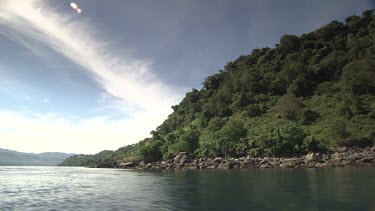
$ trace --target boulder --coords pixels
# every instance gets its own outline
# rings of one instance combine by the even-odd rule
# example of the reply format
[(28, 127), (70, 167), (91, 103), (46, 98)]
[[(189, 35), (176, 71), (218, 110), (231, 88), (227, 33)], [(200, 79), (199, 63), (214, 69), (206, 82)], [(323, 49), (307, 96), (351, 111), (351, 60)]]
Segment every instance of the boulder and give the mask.
[(316, 166), (317, 162), (313, 161), (309, 162), (306, 166), (306, 168), (312, 168)]
[(324, 168), (330, 166), (326, 163), (316, 163), (315, 167), (322, 168)]
[(153, 164), (151, 163), (147, 163), (145, 167), (145, 169), (151, 169), (153, 166)]
[(313, 161), (317, 161), (321, 159), (321, 157), (320, 153), (315, 153), (314, 152), (307, 154), (305, 157), (305, 163), (308, 163)]
[(119, 166), (121, 168), (130, 168), (135, 166), (133, 162), (121, 162)]
[(187, 161), (187, 157), (186, 152), (181, 152), (174, 158), (174, 162), (175, 164), (182, 163), (183, 163)]
[(360, 159), (355, 162), (357, 163), (372, 163), (372, 159), (367, 157)]
[(139, 167), (144, 167), (145, 165), (144, 161), (142, 161), (139, 163)]
[(330, 155), (328, 154), (322, 154), (322, 160), (329, 160), (330, 159)]
[(279, 166), (279, 162), (275, 161), (273, 161), (269, 162), (270, 165), (274, 167), (277, 166)]
[(260, 164), (264, 164), (267, 163), (272, 160), (272, 159), (268, 157), (264, 157), (260, 162)]
[(375, 152), (375, 146), (373, 146), (372, 148), (371, 146), (371, 151), (374, 152)]
[(227, 169), (231, 169), (234, 168), (234, 163), (233, 163), (229, 161), (225, 162), (227, 163), (220, 164), (221, 168)]
[(242, 164), (244, 167), (248, 167), (255, 164), (255, 160), (251, 158), (246, 158), (242, 163)]
[(248, 158), (246, 157), (240, 157), (239, 160), (242, 161), (246, 160)]
[(289, 168), (284, 164), (282, 163), (278, 166), (281, 168)]
[(302, 164), (305, 162), (302, 159), (298, 158), (291, 158), (287, 159), (284, 159), (280, 165), (281, 168), (293, 168), (298, 165)]
[(260, 165), (260, 168), (272, 168), (272, 165), (271, 167), (269, 163), (265, 163), (265, 164)]
[(223, 158), (219, 157), (217, 157), (212, 161), (216, 163), (221, 163), (223, 160)]
[(215, 164), (207, 166), (207, 169), (215, 169), (220, 165), (216, 163)]

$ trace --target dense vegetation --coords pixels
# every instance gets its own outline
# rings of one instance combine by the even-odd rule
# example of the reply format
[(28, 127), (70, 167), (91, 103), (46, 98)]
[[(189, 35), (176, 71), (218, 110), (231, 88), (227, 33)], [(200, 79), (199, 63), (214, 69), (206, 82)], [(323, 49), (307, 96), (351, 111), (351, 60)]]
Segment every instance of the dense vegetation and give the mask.
[(192, 89), (178, 105), (172, 106), (173, 111), (164, 122), (151, 133), (152, 137), (145, 139), (134, 145), (123, 147), (116, 151), (104, 151), (98, 154), (88, 156), (82, 155), (69, 158), (61, 165), (112, 165), (117, 159), (140, 160), (148, 162), (171, 158), (181, 151), (197, 156), (236, 156), (251, 155), (292, 156), (325, 149), (332, 146), (367, 146), (375, 144), (375, 17), (372, 11), (364, 11), (361, 17), (355, 16), (348, 17), (344, 23), (335, 21), (313, 32), (300, 36), (284, 35), (275, 48), (254, 49), (250, 55), (244, 55), (229, 63), (217, 74), (207, 77), (201, 90)]

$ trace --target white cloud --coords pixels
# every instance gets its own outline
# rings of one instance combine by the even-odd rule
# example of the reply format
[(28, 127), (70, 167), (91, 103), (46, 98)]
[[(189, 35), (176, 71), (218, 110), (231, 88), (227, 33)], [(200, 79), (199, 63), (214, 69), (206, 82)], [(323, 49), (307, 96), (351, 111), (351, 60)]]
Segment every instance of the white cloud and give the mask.
[(17, 112), (6, 110), (0, 110), (0, 147), (10, 149), (26, 152), (44, 152), (48, 151), (59, 152), (86, 153), (96, 153), (101, 150), (108, 149), (113, 150), (128, 144), (134, 143), (134, 140), (140, 140), (149, 132), (142, 120), (133, 119), (117, 120), (111, 120), (105, 116), (101, 116), (85, 119), (79, 117), (63, 114), (51, 113), (43, 114), (37, 113)]
[[(27, 118), (21, 115), (4, 113), (5, 117), (13, 116), (15, 118), (12, 127), (19, 128), (18, 134), (0, 134), (0, 146), (6, 145), (4, 140), (13, 142), (22, 145), (30, 147), (31, 151), (40, 149), (51, 151), (55, 144), (68, 151), (78, 152), (80, 147), (87, 146), (97, 150), (111, 148), (119, 143), (133, 143), (146, 136), (150, 130), (154, 128), (164, 120), (171, 111), (170, 106), (177, 103), (180, 97), (175, 89), (164, 84), (151, 72), (149, 63), (144, 61), (132, 59), (128, 56), (113, 55), (113, 49), (93, 36), (93, 27), (89, 22), (81, 21), (76, 17), (59, 14), (47, 6), (46, 1), (36, 0), (2, 0), (0, 4), (0, 32), (14, 41), (38, 54), (38, 45), (42, 43), (79, 65), (115, 100), (107, 102), (108, 107), (117, 108), (127, 113), (131, 118), (119, 121), (109, 122), (104, 118), (80, 119), (65, 117), (50, 117), (46, 114), (41, 114), (42, 119), (34, 118)], [(31, 129), (27, 128), (32, 125)], [(52, 148), (49, 150), (48, 145)]]

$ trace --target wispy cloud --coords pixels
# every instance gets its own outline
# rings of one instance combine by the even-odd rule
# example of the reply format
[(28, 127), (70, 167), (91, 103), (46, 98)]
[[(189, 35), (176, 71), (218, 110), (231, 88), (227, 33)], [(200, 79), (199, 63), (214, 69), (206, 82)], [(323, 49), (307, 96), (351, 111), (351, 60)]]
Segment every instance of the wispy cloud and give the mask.
[[(47, 45), (67, 58), (80, 65), (110, 94), (124, 101), (128, 107), (138, 110), (148, 111), (153, 113), (167, 115), (170, 111), (170, 105), (176, 102), (178, 98), (172, 88), (165, 85), (150, 71), (150, 63), (112, 54), (110, 48), (106, 47), (106, 43), (100, 42), (91, 35), (90, 27), (89, 23), (81, 21), (71, 17), (54, 12), (54, 10), (49, 10), (44, 1), (36, 0), (9, 0), (1, 3), (0, 16), (0, 22), (8, 27), (9, 31), (1, 32), (21, 44), (27, 43), (27, 39), (21, 38), (25, 36), (29, 39), (36, 40)], [(25, 45), (26, 47), (35, 48), (35, 46)], [(20, 36), (14, 37), (15, 33)]]
[[(107, 105), (125, 111), (130, 117), (113, 125), (105, 130), (97, 127), (99, 131), (104, 130), (94, 139), (103, 138), (104, 143), (111, 138), (104, 136), (105, 132), (118, 134), (123, 139), (127, 137), (139, 137), (139, 132), (145, 135), (144, 128), (151, 129), (161, 123), (171, 111), (170, 106), (178, 102), (180, 96), (176, 89), (165, 84), (152, 73), (149, 62), (133, 59), (128, 55), (116, 55), (106, 42), (95, 37), (92, 25), (87, 21), (82, 21), (75, 17), (64, 14), (58, 13), (47, 5), (46, 1), (36, 0), (2, 0), (0, 4), (0, 32), (12, 40), (36, 53), (40, 53), (36, 44), (44, 44), (82, 67), (103, 89), (114, 100), (107, 102)], [(78, 129), (64, 127), (66, 120), (62, 121), (62, 126), (60, 120), (50, 119), (54, 123), (58, 122), (63, 129), (69, 128), (72, 132), (51, 129), (48, 133), (54, 137), (66, 133), (71, 134), (71, 137), (64, 137), (65, 141), (76, 140), (80, 137)], [(87, 122), (83, 120), (77, 120), (81, 125), (80, 129), (84, 129), (87, 124), (92, 125), (97, 120), (91, 120)], [(30, 123), (29, 119), (13, 114), (20, 124), (25, 126), (24, 122)], [(119, 127), (130, 131), (120, 133)], [(47, 131), (42, 127), (36, 127), (34, 129)], [(20, 141), (24, 134), (20, 133), (18, 137)], [(1, 136), (2, 141), (8, 137)], [(138, 141), (132, 138), (132, 142)], [(83, 139), (89, 141), (88, 137)]]

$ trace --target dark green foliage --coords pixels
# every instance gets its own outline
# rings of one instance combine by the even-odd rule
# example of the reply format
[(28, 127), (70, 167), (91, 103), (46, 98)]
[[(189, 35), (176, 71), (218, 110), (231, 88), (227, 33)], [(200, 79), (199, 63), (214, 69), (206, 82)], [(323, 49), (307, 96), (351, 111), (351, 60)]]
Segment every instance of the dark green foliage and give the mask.
[(277, 48), (277, 50), (281, 53), (292, 53), (299, 50), (301, 45), (300, 41), (298, 37), (294, 35), (285, 35), (281, 38), (280, 43)]
[(122, 147), (115, 151), (105, 150), (98, 153), (94, 155), (75, 155), (66, 159), (61, 163), (60, 162), (59, 166), (83, 166), (104, 167), (113, 167), (116, 163), (116, 161), (122, 159), (126, 157), (130, 157), (134, 158), (134, 154), (135, 146), (137, 145), (127, 145), (129, 146)]
[(251, 104), (245, 108), (245, 113), (247, 117), (253, 117), (260, 116), (262, 113), (262, 111), (259, 105), (257, 104)]
[(306, 152), (316, 152), (324, 150), (325, 148), (321, 142), (317, 140), (314, 136), (307, 136), (303, 141), (303, 148), (304, 148)]
[(362, 94), (370, 94), (375, 95), (375, 60), (371, 59), (363, 59), (361, 60), (357, 60), (350, 63), (346, 65), (343, 69), (343, 73), (341, 79), (345, 87), (355, 95)]
[(230, 155), (234, 156), (243, 153), (246, 149), (245, 139), (247, 131), (246, 130), (242, 121), (237, 119), (233, 118), (229, 120), (227, 124), (220, 129), (217, 133), (217, 139), (215, 140), (217, 143), (218, 148), (221, 154), (225, 155), (226, 156)]
[(301, 100), (296, 97), (293, 95), (284, 95), (278, 100), (275, 106), (275, 111), (279, 113), (278, 114), (285, 118), (293, 120), (296, 120), (299, 116), (299, 115), (302, 111), (302, 105)]
[(348, 144), (347, 142), (349, 141), (350, 134), (348, 130), (347, 131), (347, 126), (346, 121), (340, 119), (338, 120), (333, 120), (330, 125), (329, 129), (330, 135), (332, 137), (330, 137), (334, 144), (340, 146), (344, 146)]
[(251, 149), (257, 149), (256, 151), (250, 150), (250, 154), (257, 156), (260, 154), (275, 156), (291, 156), (301, 154), (305, 151), (304, 146), (304, 140), (306, 136), (301, 127), (295, 124), (289, 124), (280, 126), (259, 132), (253, 132), (249, 137), (249, 144)]
[(318, 151), (330, 146), (369, 146), (374, 144), (375, 134), (375, 19), (372, 11), (365, 11), (362, 16), (352, 16), (346, 19), (346, 24), (335, 21), (313, 32), (300, 36), (284, 35), (275, 49), (267, 48), (255, 49), (248, 55), (243, 55), (234, 61), (230, 62), (217, 74), (207, 77), (201, 90), (192, 89), (178, 105), (172, 106), (173, 111), (164, 122), (151, 133), (152, 137), (146, 139), (124, 151), (120, 150), (91, 156), (77, 156), (69, 160), (80, 161), (79, 165), (92, 165), (112, 163), (117, 159), (153, 161), (170, 158), (182, 151), (198, 156), (244, 156), (248, 154), (255, 156), (293, 156), (312, 151)]

